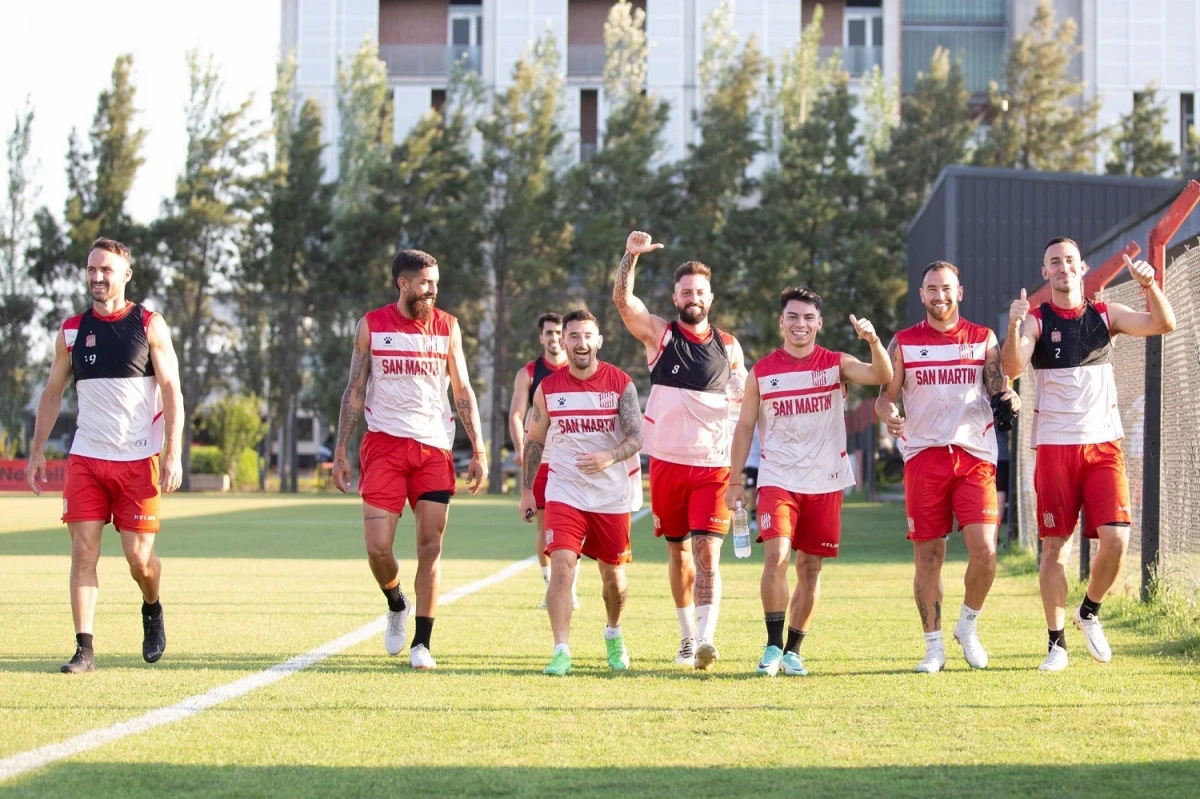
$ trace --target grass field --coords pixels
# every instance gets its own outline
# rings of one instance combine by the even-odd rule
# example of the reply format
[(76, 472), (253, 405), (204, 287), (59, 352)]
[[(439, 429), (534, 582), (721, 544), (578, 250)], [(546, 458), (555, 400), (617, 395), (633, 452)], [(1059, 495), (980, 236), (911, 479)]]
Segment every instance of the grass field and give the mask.
[[(911, 565), (900, 506), (853, 504), (846, 507), (842, 557), (826, 565), (821, 612), (803, 647), (810, 677), (763, 679), (751, 675), (765, 636), (757, 590), (761, 553), (738, 562), (727, 545), (717, 670), (703, 675), (672, 665), (678, 632), (666, 578), (665, 554), (645, 518), (635, 526), (626, 632), (634, 670), (614, 676), (605, 667), (598, 574), (589, 562), (583, 572), (572, 641), (576, 672), (563, 680), (540, 675), (552, 649), (536, 567), (459, 600), (441, 611), (432, 637), (438, 672), (412, 673), (406, 656), (387, 658), (379, 635), (278, 682), (192, 716), (0, 783), (0, 794), (19, 796), (198, 796), (624, 795), (1124, 796), (1195, 796), (1200, 785), (1200, 667), (1177, 643), (1152, 637), (1130, 621), (1108, 624), (1115, 660), (1105, 667), (1087, 657), (1078, 632), (1067, 630), (1072, 666), (1061, 674), (1037, 673), (1046, 643), (1035, 577), (1019, 557), (1004, 564), (979, 625), (992, 661), (985, 672), (971, 672), (947, 631), (948, 670), (932, 677), (910, 673), (924, 648), (911, 595)], [(164, 603), (169, 643), (165, 659), (150, 667), (140, 660), (139, 595), (126, 570), (115, 533), (106, 533), (96, 631), (98, 673), (75, 678), (56, 673), (73, 648), (67, 589), (67, 536), (57, 521), (58, 498), (5, 497), (0, 534), (0, 760), (159, 708), (261, 671), (360, 627), (386, 609), (363, 558), (358, 504), (342, 498), (170, 497), (163, 508)], [(514, 501), (489, 499), (455, 501), (445, 547), (444, 591), (487, 576), (531, 554), (532, 528), (517, 523)], [(956, 538), (945, 574), (947, 617), (956, 618), (965, 556)], [(398, 537), (404, 586), (411, 585), (412, 521), (405, 517)]]

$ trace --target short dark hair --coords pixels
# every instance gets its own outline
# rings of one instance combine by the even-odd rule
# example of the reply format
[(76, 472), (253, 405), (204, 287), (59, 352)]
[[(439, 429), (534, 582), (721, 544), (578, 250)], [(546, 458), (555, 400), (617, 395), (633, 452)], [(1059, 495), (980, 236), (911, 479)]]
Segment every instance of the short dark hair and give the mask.
[(537, 323), (539, 334), (544, 332), (544, 327), (547, 322), (563, 325), (563, 316), (554, 312), (546, 312), (537, 318)]
[(427, 253), (419, 250), (406, 249), (399, 252), (393, 260), (391, 265), (393, 284), (394, 286), (400, 276), (408, 278), (424, 269), (438, 266), (437, 260)]
[(89, 252), (98, 249), (112, 253), (124, 258), (127, 262), (131, 262), (131, 253), (128, 247), (124, 244), (114, 239), (103, 237), (99, 237), (92, 242)]
[(565, 315), (562, 319), (564, 330), (571, 322), (583, 322), (590, 321), (598, 325), (597, 319), (591, 312), (584, 308), (571, 311)]
[(822, 309), (822, 301), (819, 295), (807, 287), (796, 287), (788, 286), (780, 293), (780, 301), (781, 311), (786, 309), (787, 305), (792, 301), (798, 301), (810, 304), (820, 313)]
[(674, 282), (679, 282), (684, 276), (693, 275), (700, 275), (707, 279), (711, 282), (711, 269), (705, 264), (699, 261), (689, 261), (682, 264), (675, 270), (674, 277)]
[(1081, 254), (1081, 249), (1076, 241), (1068, 237), (1056, 237), (1047, 242), (1043, 250), (1043, 255), (1051, 247), (1057, 244), (1070, 244)]
[(952, 272), (956, 277), (960, 277), (959, 269), (953, 264), (947, 261), (941, 260), (929, 263), (924, 269), (921, 276), (922, 282), (930, 272), (944, 269)]

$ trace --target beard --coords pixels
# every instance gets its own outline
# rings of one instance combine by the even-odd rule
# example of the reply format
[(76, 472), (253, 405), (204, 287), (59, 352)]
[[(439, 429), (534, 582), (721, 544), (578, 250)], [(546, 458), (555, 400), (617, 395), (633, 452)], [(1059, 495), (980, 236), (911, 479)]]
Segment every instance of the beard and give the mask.
[(926, 304), (926, 310), (930, 317), (940, 322), (948, 320), (957, 310), (957, 302), (950, 302), (943, 311), (938, 309), (932, 304)]
[(698, 324), (706, 319), (708, 314), (708, 309), (698, 304), (691, 304), (683, 306), (676, 306), (680, 321), (690, 325), (694, 325)]
[(585, 352), (574, 350), (571, 351), (571, 362), (576, 368), (581, 370), (586, 369), (592, 365), (596, 358), (596, 350), (590, 349)]
[[(409, 316), (420, 322), (426, 322), (432, 315), (433, 309), (436, 303), (436, 297), (431, 295), (423, 295), (410, 298), (405, 297), (405, 306)], [(431, 301), (427, 303), (422, 301), (427, 299)]]

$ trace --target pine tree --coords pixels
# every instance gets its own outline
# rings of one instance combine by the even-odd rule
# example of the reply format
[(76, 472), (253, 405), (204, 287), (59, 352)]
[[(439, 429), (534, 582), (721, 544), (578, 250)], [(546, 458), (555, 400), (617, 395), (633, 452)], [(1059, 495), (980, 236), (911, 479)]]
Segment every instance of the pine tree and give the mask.
[(867, 169), (874, 174), (882, 169), (884, 154), (890, 149), (892, 138), (900, 122), (899, 86), (895, 80), (886, 80), (879, 66), (875, 65), (870, 73), (862, 77), (862, 100), (864, 108), (863, 133), (864, 162)]
[(1189, 125), (1187, 135), (1187, 143), (1181, 155), (1181, 171), (1183, 176), (1191, 175), (1200, 169), (1200, 132), (1195, 125)]
[(1055, 29), (1055, 13), (1051, 0), (1042, 0), (1031, 23), (1031, 30), (1014, 39), (1008, 52), (1003, 88), (992, 81), (988, 94), (988, 138), (978, 152), (976, 161), (979, 165), (1050, 171), (1087, 172), (1093, 171), (1096, 148), (1102, 132), (1095, 130), (1100, 105), (1098, 100), (1085, 101), (1083, 83), (1069, 74), (1068, 65), (1081, 49), (1076, 43), (1077, 25), (1070, 17)]
[(1113, 175), (1130, 175), (1138, 177), (1162, 177), (1175, 172), (1180, 164), (1172, 144), (1163, 137), (1162, 132), (1167, 123), (1167, 104), (1158, 101), (1156, 86), (1151, 82), (1142, 93), (1135, 94), (1133, 107), (1130, 113), (1122, 116), (1118, 124), (1113, 143), (1111, 156), (1106, 165), (1107, 173)]

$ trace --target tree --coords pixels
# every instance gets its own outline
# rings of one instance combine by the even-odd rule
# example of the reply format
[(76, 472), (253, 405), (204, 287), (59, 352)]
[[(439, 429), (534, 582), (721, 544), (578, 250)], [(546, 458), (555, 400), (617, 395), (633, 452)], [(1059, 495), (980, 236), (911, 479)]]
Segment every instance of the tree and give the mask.
[(230, 278), (238, 268), (238, 243), (249, 220), (248, 171), (260, 139), (248, 117), (251, 98), (232, 108), (226, 107), (221, 96), (222, 83), (211, 58), (204, 60), (195, 50), (188, 53), (189, 93), (186, 107), (187, 155), (182, 174), (177, 178), (174, 196), (164, 202), (160, 219), (154, 224), (155, 255), (168, 282), (163, 313), (171, 327), (179, 359), (181, 384), (184, 403), (182, 464), (184, 473), (184, 491), (188, 488), (193, 422), (198, 409), (217, 382), (226, 363), (231, 334), (228, 324), (214, 313), (214, 301), (228, 294)]
[(260, 418), (259, 411), (262, 401), (255, 395), (229, 394), (212, 404), (204, 415), (203, 426), (217, 448), (219, 462), (222, 473), (228, 475), (235, 491), (237, 487), (237, 466), (242, 453), (259, 442), (267, 431), (267, 424)]
[(884, 155), (890, 148), (893, 135), (900, 122), (899, 90), (896, 81), (885, 79), (879, 66), (875, 65), (870, 73), (862, 77), (864, 115), (863, 128), (864, 161), (868, 170), (874, 174), (882, 169)]
[(1003, 88), (993, 81), (988, 92), (988, 137), (976, 156), (979, 165), (1051, 171), (1092, 172), (1097, 144), (1102, 132), (1095, 130), (1100, 104), (1098, 100), (1085, 101), (1083, 82), (1071, 76), (1068, 70), (1070, 62), (1082, 49), (1076, 44), (1077, 24), (1069, 17), (1055, 30), (1055, 12), (1051, 0), (1041, 0), (1028, 31), (1016, 38), (1010, 46), (1006, 63)]
[(1162, 132), (1168, 121), (1166, 104), (1158, 101), (1156, 86), (1151, 82), (1143, 92), (1135, 94), (1131, 113), (1122, 116), (1114, 138), (1111, 156), (1106, 165), (1106, 173), (1113, 175), (1130, 175), (1140, 177), (1162, 177), (1175, 172), (1180, 162), (1171, 143), (1164, 138)]
[(13, 457), (24, 444), (25, 408), (29, 400), (33, 379), (30, 368), (28, 327), (33, 321), (36, 309), (34, 289), (26, 264), (26, 251), (30, 244), (32, 231), (30, 213), (37, 191), (33, 181), (36, 168), (31, 161), (32, 127), (35, 112), (28, 97), (24, 109), (15, 115), (14, 125), (6, 143), (6, 160), (8, 171), (4, 196), (0, 205), (0, 323), (0, 382), (5, 386), (0, 395), (0, 457)]
[(808, 120), (818, 95), (829, 87), (841, 66), (837, 54), (822, 60), (820, 52), (823, 38), (823, 8), (818, 4), (808, 25), (804, 27), (796, 46), (783, 53), (776, 71), (774, 64), (768, 65), (766, 98), (764, 97), (766, 142), (768, 149), (774, 151), (778, 149), (784, 131), (794, 129)]
[(1181, 160), (1182, 174), (1185, 176), (1200, 169), (1200, 132), (1194, 124), (1188, 127), (1186, 146), (1181, 154)]
[(572, 231), (562, 214), (560, 164), (563, 158), (562, 83), (559, 52), (553, 37), (548, 31), (535, 42), (532, 52), (521, 57), (514, 67), (511, 84), (493, 98), (492, 114), (478, 124), (482, 135), (481, 178), (489, 199), (481, 222), (485, 241), (484, 256), (488, 302), (486, 313), (490, 325), (480, 335), (491, 340), (490, 356), (481, 371), (489, 388), (491, 455), (490, 491), (497, 492), (502, 488), (501, 449), (507, 439), (506, 393), (512, 368), (510, 340), (514, 323), (519, 321), (523, 332), (529, 315), (540, 303), (539, 292), (560, 281)]

